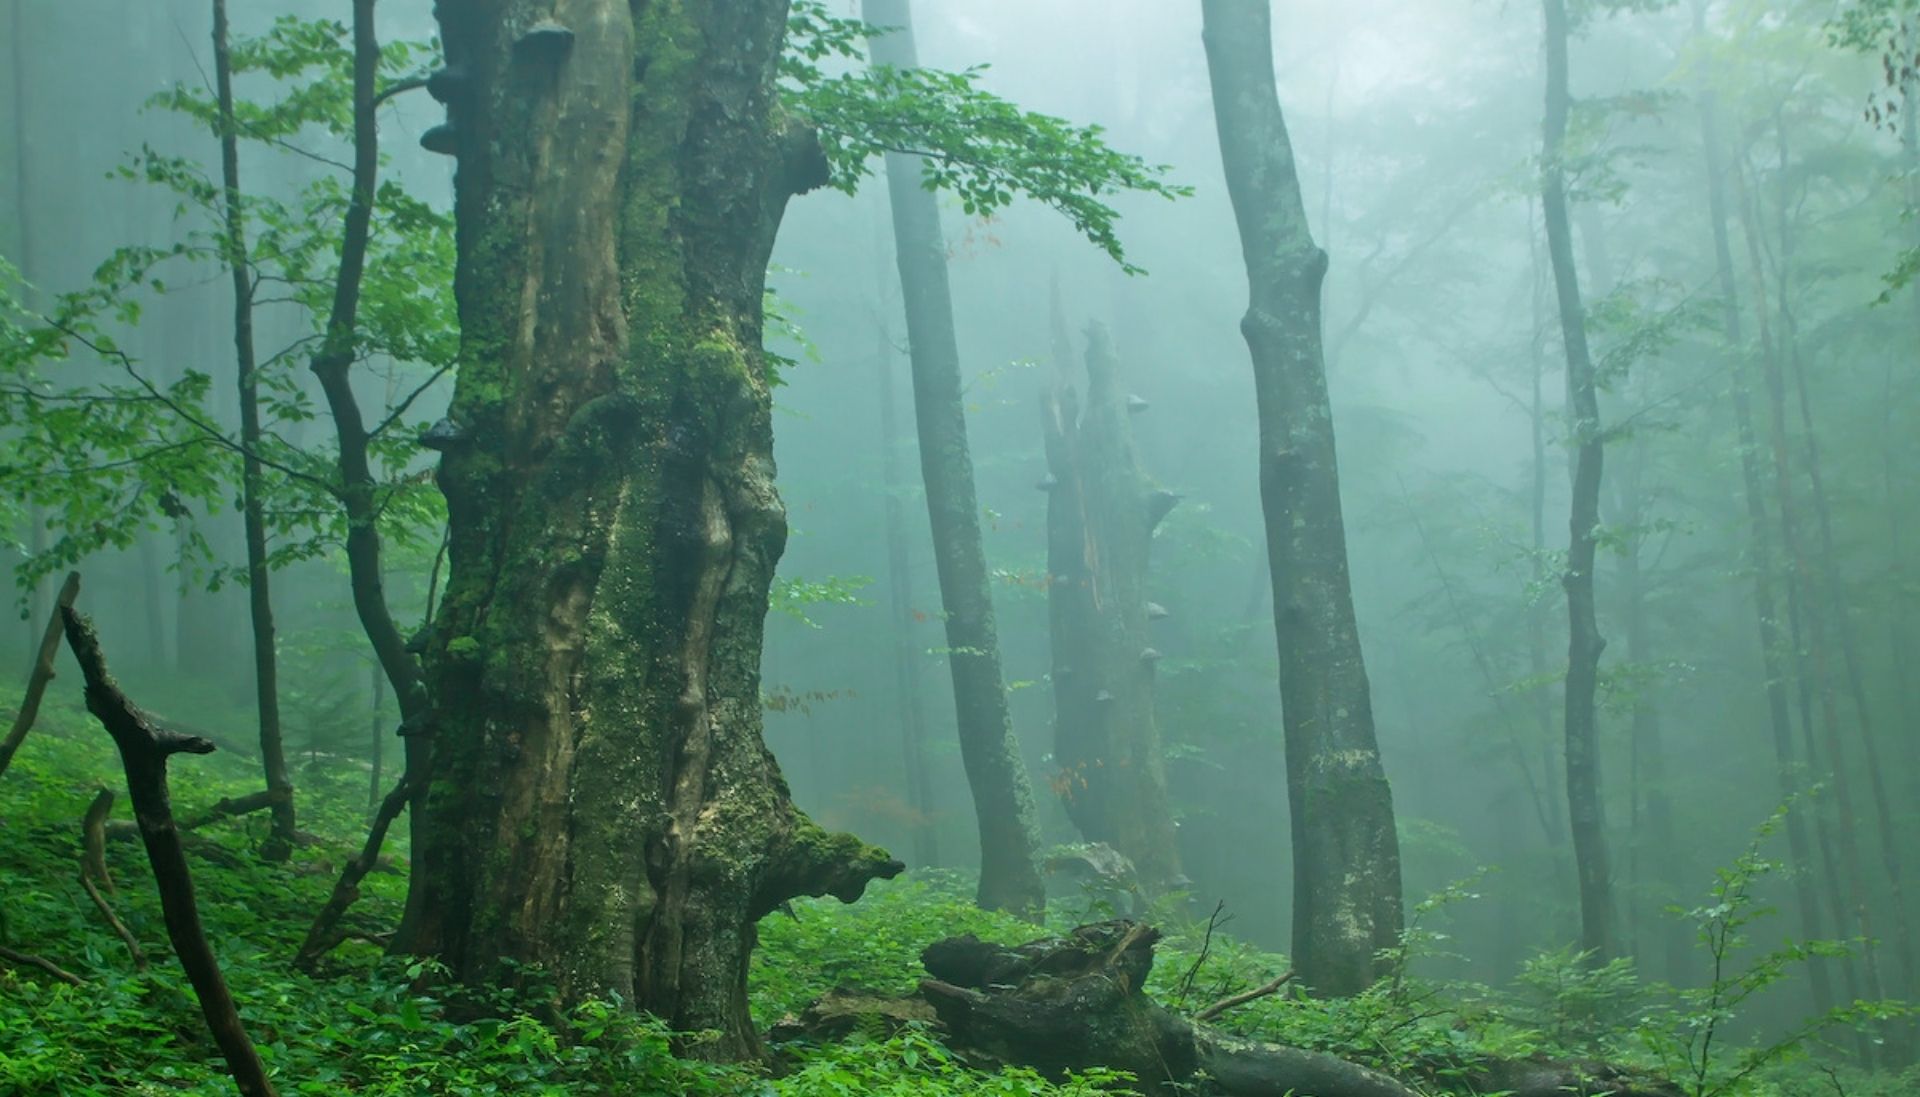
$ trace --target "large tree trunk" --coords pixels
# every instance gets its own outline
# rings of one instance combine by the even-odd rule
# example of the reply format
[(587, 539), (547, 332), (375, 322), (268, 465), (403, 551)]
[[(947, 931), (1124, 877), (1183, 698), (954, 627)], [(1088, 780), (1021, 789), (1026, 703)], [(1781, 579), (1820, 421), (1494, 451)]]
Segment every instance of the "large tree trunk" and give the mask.
[(1085, 408), (1080, 409), (1074, 389), (1061, 382), (1045, 395), (1043, 417), (1047, 461), (1049, 599), (1053, 687), (1056, 705), (1054, 786), (1080, 833), (1089, 841), (1109, 843), (1132, 861), (1140, 882), (1151, 894), (1175, 883), (1181, 872), (1154, 708), (1154, 675), (1160, 653), (1149, 642), (1147, 573), (1153, 529), (1178, 498), (1154, 487), (1140, 467), (1132, 436), (1128, 395), (1121, 390), (1116, 359), (1106, 330), (1095, 324), (1087, 333)]
[(229, 270), (234, 291), (233, 325), (243, 453), (241, 493), (261, 758), (268, 790), (276, 794), (271, 834), (262, 854), (275, 861), (291, 855), (296, 823), (291, 781), (285, 756), (278, 697), (276, 640), (271, 598), (264, 511), (264, 470), (259, 455), (263, 437), (259, 408), (257, 364), (253, 328), (253, 278), (250, 267), (238, 163), (238, 125), (235, 114), (226, 1), (213, 0), (213, 53), (217, 93), (223, 190), (224, 262)]
[(827, 168), (811, 135), (787, 126), (772, 87), (787, 11), (786, 0), (706, 0), (673, 5), (581, 0), (562, 6), (566, 27), (510, 4), (440, 4), (456, 182), (461, 369), (439, 477), (450, 507), (450, 582), (427, 652), (437, 736), (424, 865), (431, 891), (422, 938), (463, 981), (511, 979), (518, 963), (542, 965), (563, 1000), (616, 994), (680, 1030), (718, 1033), (692, 1050), (721, 1058), (758, 1052), (744, 986), (757, 920), (793, 896), (830, 893), (848, 901), (902, 866), (850, 836), (825, 833), (798, 811), (762, 738), (759, 668), (770, 584), (787, 530), (773, 482), (771, 400), (761, 338), (765, 267), (787, 199), (824, 181)]
[(1566, 680), (1564, 719), (1569, 817), (1574, 846), (1582, 925), (1581, 944), (1597, 961), (1611, 956), (1615, 947), (1610, 874), (1601, 791), (1596, 704), (1599, 659), (1605, 643), (1596, 623), (1594, 579), (1604, 445), (1595, 380), (1574, 253), (1562, 153), (1571, 103), (1568, 82), (1568, 23), (1565, 0), (1543, 0), (1547, 64), (1542, 191), (1542, 207), (1567, 360), (1567, 392), (1575, 452), (1570, 521), (1570, 548), (1563, 581), (1569, 612), (1569, 656)]
[(1399, 856), (1390, 789), (1378, 754), (1367, 678), (1351, 598), (1333, 429), (1322, 351), (1321, 289), (1328, 258), (1311, 240), (1274, 76), (1267, 0), (1204, 0), (1204, 32), (1220, 146), (1249, 276), (1250, 304), (1241, 326), (1251, 353), (1260, 426), (1260, 476), (1278, 645), (1294, 860), (1293, 954), (1304, 983), (1326, 994), (1356, 994), (1383, 972), (1379, 952), (1397, 943), (1403, 923)]
[[(1035, 912), (1044, 905), (1044, 888), (1036, 867), (1032, 797), (1014, 734), (1004, 685), (970, 452), (944, 244), (935, 195), (923, 188), (922, 162), (912, 155), (888, 154), (886, 168), (906, 316), (920, 454), (940, 589), (962, 760), (974, 800), (982, 852), (978, 899), (983, 908)], [(905, 70), (918, 66), (908, 0), (863, 0), (862, 12), (868, 23), (891, 30), (870, 42), (872, 62)]]

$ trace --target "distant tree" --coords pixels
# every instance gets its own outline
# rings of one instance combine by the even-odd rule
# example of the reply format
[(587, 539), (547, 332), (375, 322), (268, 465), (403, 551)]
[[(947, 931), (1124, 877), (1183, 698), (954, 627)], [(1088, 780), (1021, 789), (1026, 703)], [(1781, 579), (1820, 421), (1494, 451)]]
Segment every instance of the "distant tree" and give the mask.
[(1293, 957), (1303, 982), (1325, 994), (1356, 995), (1386, 971), (1382, 952), (1399, 944), (1403, 923), (1400, 860), (1391, 793), (1378, 751), (1368, 682), (1352, 603), (1331, 409), (1327, 395), (1322, 334), (1321, 292), (1328, 259), (1312, 240), (1274, 76), (1270, 7), (1265, 0), (1203, 0), (1204, 32), (1220, 146), (1247, 267), (1252, 299), (1241, 326), (1251, 354), (1260, 427), (1259, 469), (1278, 642), (1294, 864)]
[(1053, 685), (1056, 711), (1053, 785), (1069, 816), (1087, 840), (1108, 843), (1130, 859), (1143, 886), (1151, 893), (1176, 885), (1182, 874), (1154, 704), (1155, 673), (1162, 654), (1152, 646), (1148, 624), (1156, 608), (1147, 595), (1148, 565), (1154, 529), (1178, 501), (1178, 496), (1154, 485), (1141, 468), (1131, 431), (1132, 398), (1123, 390), (1116, 353), (1104, 328), (1093, 324), (1086, 336), (1084, 403), (1065, 362), (1072, 349), (1063, 331), (1056, 335), (1058, 377), (1043, 399), (1042, 414), (1049, 474), (1041, 486), (1048, 494), (1048, 589)]

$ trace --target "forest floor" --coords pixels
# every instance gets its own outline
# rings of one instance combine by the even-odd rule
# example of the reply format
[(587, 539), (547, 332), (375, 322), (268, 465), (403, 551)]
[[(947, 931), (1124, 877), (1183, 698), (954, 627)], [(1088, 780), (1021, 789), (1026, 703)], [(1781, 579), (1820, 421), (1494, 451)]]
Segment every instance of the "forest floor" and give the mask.
[[(362, 839), (367, 795), (365, 769), (324, 756), (297, 775), (302, 828), (315, 836), (287, 865), (264, 865), (252, 853), (265, 834), (264, 815), (204, 825), (194, 868), (203, 917), (247, 1025), (283, 1094), (316, 1094), (925, 1095), (1081, 1095), (1130, 1093), (1126, 1078), (1101, 1074), (1050, 1082), (1022, 1069), (976, 1070), (947, 1049), (931, 1026), (864, 1030), (836, 1043), (775, 1045), (785, 1075), (674, 1058), (668, 1031), (611, 1003), (590, 1003), (557, 1020), (525, 991), (459, 1004), (416, 993), (421, 963), (386, 958), (371, 940), (350, 940), (315, 977), (296, 971), (290, 961), (342, 862)], [(129, 817), (117, 758), (105, 734), (58, 687), (0, 786), (0, 947), (45, 959), (78, 982), (0, 959), (0, 1095), (223, 1094), (233, 1088), (170, 951), (151, 877), (136, 840), (108, 842), (113, 907), (151, 961), (144, 974), (80, 885), (81, 818), (100, 788), (117, 791), (114, 818)], [(1684, 998), (1641, 984), (1620, 964), (1588, 973), (1570, 953), (1538, 958), (1513, 990), (1399, 978), (1343, 1003), (1274, 995), (1229, 1011), (1215, 1023), (1236, 1034), (1332, 1053), (1391, 1073), (1432, 1094), (1471, 1092), (1463, 1080), (1478, 1061), (1544, 1055), (1625, 1062), (1661, 1071), (1702, 1097), (1884, 1097), (1920, 1093), (1920, 1071), (1870, 1073), (1845, 1066), (1845, 1057), (1811, 1042), (1736, 1080), (1725, 1073), (1692, 1077), (1671, 1036), (1699, 1027)], [(970, 882), (956, 873), (925, 872), (877, 886), (856, 906), (811, 900), (764, 920), (751, 989), (756, 1020), (769, 1029), (835, 987), (908, 995), (923, 976), (919, 952), (931, 942), (966, 932), (1007, 945), (1036, 937), (1034, 925), (973, 907)], [(1285, 972), (1286, 960), (1209, 929), (1207, 910), (1171, 903), (1152, 916), (1165, 935), (1146, 991), (1173, 1011), (1189, 1014)], [(258, 774), (244, 758), (228, 753), (174, 760), (173, 795), (181, 817), (258, 788)], [(397, 921), (405, 880), (397, 870), (373, 874), (351, 918), (371, 935)], [(1113, 914), (1102, 902), (1058, 903), (1047, 928), (1056, 931)], [(1417, 972), (1415, 951), (1437, 935), (1415, 933), (1402, 960)], [(404, 845), (388, 851), (403, 865)]]

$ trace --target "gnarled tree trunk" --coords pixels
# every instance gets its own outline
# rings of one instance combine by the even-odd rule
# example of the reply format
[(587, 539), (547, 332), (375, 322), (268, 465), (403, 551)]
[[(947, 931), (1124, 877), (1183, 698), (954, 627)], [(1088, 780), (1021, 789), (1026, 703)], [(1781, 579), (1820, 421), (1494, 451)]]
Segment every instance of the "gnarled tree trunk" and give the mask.
[(438, 9), (449, 69), (440, 79), (458, 162), (456, 204), (462, 369), (447, 428), (437, 433), (450, 521), (450, 582), (427, 653), (437, 738), (424, 867), (432, 890), (422, 939), (464, 980), (510, 977), (509, 962), (543, 965), (564, 1000), (615, 993), (682, 1030), (718, 1033), (691, 1050), (723, 1058), (757, 1053), (744, 987), (757, 920), (794, 895), (831, 893), (849, 901), (900, 865), (850, 836), (825, 833), (798, 811), (761, 736), (759, 668), (769, 587), (787, 530), (774, 483), (768, 364), (761, 348), (764, 271), (786, 201), (825, 180), (825, 164), (811, 135), (785, 125), (772, 86), (787, 13), (786, 0), (692, 0), (677, 5), (575, 0), (555, 12), (527, 3), (442, 3)]
[(1328, 258), (1311, 240), (1274, 76), (1269, 6), (1266, 0), (1204, 0), (1204, 32), (1221, 150), (1250, 280), (1250, 306), (1241, 324), (1252, 358), (1260, 432), (1260, 476), (1279, 654), (1294, 862), (1293, 954), (1303, 983), (1326, 994), (1356, 994), (1383, 973), (1378, 953), (1398, 942), (1403, 922), (1400, 865), (1391, 793), (1378, 752), (1368, 683), (1352, 604), (1332, 421), (1322, 350), (1321, 290)]
[(1154, 675), (1159, 656), (1149, 638), (1147, 575), (1152, 531), (1178, 498), (1154, 487), (1140, 467), (1129, 422), (1129, 397), (1120, 389), (1116, 359), (1107, 332), (1097, 324), (1088, 331), (1086, 404), (1081, 409), (1074, 390), (1063, 382), (1045, 395), (1043, 417), (1047, 461), (1049, 593), (1053, 689), (1056, 705), (1054, 786), (1075, 825), (1087, 840), (1108, 843), (1128, 857), (1148, 892), (1164, 889), (1181, 875), (1154, 707)]

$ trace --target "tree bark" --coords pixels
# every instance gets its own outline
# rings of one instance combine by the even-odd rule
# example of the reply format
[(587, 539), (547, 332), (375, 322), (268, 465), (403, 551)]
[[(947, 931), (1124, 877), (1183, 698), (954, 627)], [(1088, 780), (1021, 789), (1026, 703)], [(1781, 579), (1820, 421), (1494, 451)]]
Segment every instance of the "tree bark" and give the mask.
[(148, 715), (132, 705), (109, 674), (93, 626), (69, 605), (60, 610), (66, 637), (86, 679), (86, 706), (113, 738), (124, 765), (130, 799), (154, 875), (170, 940), (201, 1004), (202, 1012), (243, 1097), (273, 1097), (274, 1091), (261, 1060), (245, 1030), (199, 918), (191, 874), (171, 808), (167, 779), (167, 761), (176, 753), (207, 754), (216, 749), (210, 741), (157, 727)]
[[(962, 759), (974, 801), (982, 852), (978, 899), (982, 907), (1034, 914), (1044, 907), (1044, 886), (1036, 868), (1032, 797), (1009, 713), (967, 433), (960, 366), (937, 198), (923, 187), (919, 157), (889, 153), (886, 168), (908, 332), (920, 456), (940, 588)], [(905, 70), (918, 66), (909, 0), (862, 0), (865, 21), (890, 31), (869, 41), (873, 63)]]
[(1154, 708), (1154, 676), (1160, 653), (1151, 647), (1147, 619), (1149, 555), (1154, 528), (1178, 497), (1155, 488), (1140, 466), (1132, 435), (1127, 394), (1121, 390), (1116, 357), (1105, 329), (1095, 324), (1087, 333), (1085, 410), (1072, 387), (1061, 381), (1044, 396), (1042, 410), (1047, 460), (1049, 605), (1053, 688), (1056, 705), (1054, 788), (1083, 838), (1111, 845), (1131, 861), (1149, 895), (1175, 885), (1182, 875)]
[(258, 454), (263, 438), (258, 399), (258, 377), (253, 325), (253, 281), (249, 263), (238, 155), (238, 125), (235, 114), (226, 0), (213, 0), (213, 50), (218, 108), (224, 226), (224, 262), (230, 273), (234, 292), (233, 325), (242, 450), (242, 505), (260, 744), (265, 780), (270, 790), (287, 793), (274, 807), (271, 835), (261, 852), (269, 860), (285, 860), (291, 853), (295, 838), (296, 818), (280, 720), (275, 630), (271, 598), (264, 510), (264, 469)]
[[(1202, 1092), (1229, 1097), (1409, 1097), (1441, 1085), (1521, 1097), (1679, 1097), (1671, 1083), (1603, 1065), (1542, 1059), (1450, 1063), (1446, 1079), (1420, 1078), (1413, 1084), (1331, 1055), (1233, 1037), (1199, 1023), (1231, 998), (1189, 1019), (1175, 1014), (1142, 992), (1152, 966), (1158, 932), (1140, 923), (1117, 921), (1079, 927), (1066, 935), (1007, 948), (966, 936), (936, 942), (921, 955), (930, 976), (919, 988), (946, 1028), (948, 1041), (974, 1059), (1027, 1065), (1053, 1077), (1097, 1066), (1132, 1071), (1142, 1092), (1152, 1097)], [(1284, 975), (1260, 989), (1276, 988), (1288, 980)]]
[(1604, 446), (1594, 367), (1586, 335), (1584, 309), (1575, 262), (1562, 155), (1571, 103), (1568, 82), (1569, 31), (1565, 0), (1543, 0), (1547, 65), (1542, 186), (1542, 208), (1566, 354), (1568, 401), (1575, 449), (1568, 562), (1563, 578), (1569, 612), (1569, 649), (1564, 712), (1568, 804), (1581, 912), (1581, 945), (1597, 963), (1611, 957), (1615, 948), (1611, 885), (1601, 788), (1596, 703), (1599, 658), (1606, 644), (1597, 627), (1594, 584)]
[(584, 0), (563, 7), (565, 23), (524, 20), (517, 5), (441, 4), (450, 133), (458, 155), (455, 197), (462, 363), (438, 478), (450, 507), (449, 582), (426, 652), (437, 737), (423, 854), (428, 916), (419, 938), (464, 982), (512, 981), (518, 965), (541, 965), (563, 1001), (615, 994), (682, 1032), (713, 1031), (693, 1052), (732, 1059), (759, 1053), (744, 991), (757, 920), (799, 894), (856, 899), (869, 881), (901, 870), (883, 851), (819, 828), (798, 811), (761, 736), (760, 659), (770, 585), (787, 530), (773, 481), (771, 396), (761, 343), (766, 264), (787, 199), (826, 181), (826, 164), (812, 135), (787, 125), (772, 84), (788, 7), (784, 0), (707, 0), (671, 5)]
[(72, 604), (78, 593), (80, 577), (78, 572), (70, 572), (64, 581), (44, 630), (24, 689), (21, 704), (5, 739), (0, 741), (0, 775), (4, 775), (15, 755), (34, 725), (47, 686), (55, 676), (55, 666), (62, 627), (60, 612)]
[(1275, 82), (1269, 7), (1265, 0), (1204, 0), (1204, 32), (1220, 147), (1249, 277), (1250, 305), (1241, 325), (1251, 353), (1260, 430), (1260, 476), (1278, 645), (1294, 860), (1293, 958), (1305, 985), (1336, 996), (1359, 992), (1384, 972), (1379, 953), (1398, 942), (1403, 923), (1400, 866), (1391, 794), (1377, 748), (1368, 683), (1352, 604), (1331, 411), (1328, 402), (1322, 344), (1321, 290), (1328, 257), (1312, 242)]
[[(349, 204), (344, 222), (340, 257), (324, 339), (309, 365), (322, 390), (334, 426), (340, 482), (337, 495), (347, 518), (345, 548), (353, 606), (381, 671), (392, 688), (400, 712), (404, 760), (399, 790), (407, 805), (411, 848), (417, 852), (426, 846), (424, 802), (431, 777), (435, 723), (421, 668), (395, 621), (385, 594), (379, 521), (382, 502), (370, 459), (371, 437), (352, 385), (351, 369), (357, 359), (357, 317), (376, 194), (379, 153), (376, 87), (380, 54), (374, 21), (376, 0), (353, 0), (354, 82), (354, 155)], [(424, 881), (411, 874), (402, 921), (392, 940), (394, 952), (413, 952), (426, 917)], [(354, 893), (351, 863), (324, 910), (344, 910)], [(376, 759), (370, 785), (370, 804), (379, 793), (378, 730), (375, 731)], [(309, 943), (327, 935), (330, 928), (317, 922), (309, 934)]]

